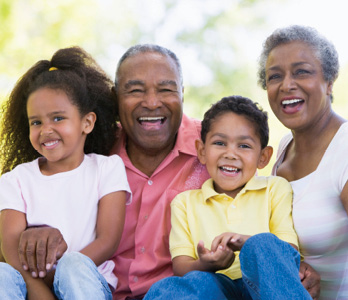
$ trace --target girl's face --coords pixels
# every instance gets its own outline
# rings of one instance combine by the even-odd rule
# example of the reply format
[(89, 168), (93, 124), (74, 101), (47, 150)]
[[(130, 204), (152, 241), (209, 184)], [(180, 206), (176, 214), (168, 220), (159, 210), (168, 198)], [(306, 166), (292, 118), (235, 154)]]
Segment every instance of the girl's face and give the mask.
[(316, 126), (319, 120), (323, 120), (325, 115), (331, 111), (331, 102), (330, 97), (332, 90), (332, 83), (324, 80), (321, 64), (311, 47), (303, 42), (295, 41), (275, 47), (270, 53), (266, 65), (266, 86), (270, 105), (277, 118), (288, 128), (294, 130), (300, 130), (312, 126)]
[(93, 129), (96, 117), (93, 112), (89, 113), (82, 117), (79, 112), (77, 106), (72, 103), (66, 93), (60, 89), (40, 88), (29, 95), (27, 103), (27, 113), (30, 132), (29, 137), (32, 145), (46, 160), (41, 161), (40, 168), (42, 173), (48, 175), (71, 170), (79, 166), (83, 160), (84, 154), (84, 145), (86, 137)]

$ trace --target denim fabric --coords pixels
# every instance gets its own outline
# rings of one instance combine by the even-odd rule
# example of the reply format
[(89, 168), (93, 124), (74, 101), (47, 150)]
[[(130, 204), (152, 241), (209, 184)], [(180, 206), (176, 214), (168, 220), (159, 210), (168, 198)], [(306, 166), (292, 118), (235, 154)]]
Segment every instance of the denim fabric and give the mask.
[[(99, 273), (97, 268), (93, 261), (89, 257), (77, 252), (72, 252), (66, 254), (60, 259), (56, 270), (53, 287), (54, 293), (59, 300), (89, 300), (101, 299), (112, 300), (112, 294), (107, 282), (103, 276)], [(19, 272), (6, 263), (0, 263), (0, 300), (25, 300), (27, 292), (25, 282)]]
[(88, 300), (103, 299), (112, 300), (112, 294), (107, 282), (103, 276), (99, 273), (97, 268), (93, 261), (88, 257), (78, 252), (72, 252), (64, 255), (58, 263), (55, 275), (53, 287), (55, 294), (59, 300)]
[(251, 295), (254, 300), (262, 299), (273, 300), (287, 300), (300, 299), (298, 300), (312, 299), (308, 292), (303, 287), (299, 277), (300, 254), (292, 246), (276, 237), (275, 235), (268, 233), (262, 233), (251, 237), (245, 243), (239, 256), (240, 260), (243, 279), (248, 288)]
[(295, 299), (302, 300), (312, 299), (308, 292), (302, 286), (299, 276), (300, 255), (294, 248), (271, 233), (262, 233), (249, 238), (239, 254), (243, 279), (232, 280), (224, 275), (198, 271), (193, 271), (182, 277), (175, 276), (163, 279), (153, 285), (145, 296), (144, 300), (161, 299), (195, 299), (218, 300), (222, 299), (235, 300), (260, 300), (291, 300)]
[(7, 263), (0, 262), (0, 300), (25, 300), (27, 293), (25, 281), (19, 272)]

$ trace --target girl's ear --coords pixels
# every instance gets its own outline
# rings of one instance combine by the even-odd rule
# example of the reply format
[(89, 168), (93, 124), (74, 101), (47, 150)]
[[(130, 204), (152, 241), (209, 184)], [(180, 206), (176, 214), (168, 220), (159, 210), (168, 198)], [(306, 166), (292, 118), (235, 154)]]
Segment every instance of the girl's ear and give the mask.
[(202, 165), (206, 164), (205, 151), (205, 147), (203, 141), (201, 139), (197, 139), (196, 141), (195, 139), (195, 145), (197, 153), (197, 156)]
[(88, 112), (83, 118), (83, 133), (88, 134), (93, 131), (94, 125), (95, 123), (97, 118), (95, 113), (93, 112)]
[(268, 165), (269, 162), (272, 156), (273, 152), (273, 148), (270, 146), (266, 146), (265, 148), (261, 150), (261, 154), (259, 160), (257, 168), (260, 169), (261, 169)]

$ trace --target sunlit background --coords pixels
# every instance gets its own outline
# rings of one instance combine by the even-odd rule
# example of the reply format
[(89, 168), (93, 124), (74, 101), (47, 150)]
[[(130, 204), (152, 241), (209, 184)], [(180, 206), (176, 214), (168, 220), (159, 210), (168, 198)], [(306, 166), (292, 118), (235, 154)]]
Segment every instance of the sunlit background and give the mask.
[[(87, 52), (91, 53), (108, 74), (113, 78), (117, 62), (121, 55), (131, 46), (138, 43), (154, 43), (167, 47), (176, 53), (181, 61), (184, 75), (185, 95), (184, 111), (187, 115), (201, 119), (205, 110), (222, 97), (235, 94), (246, 96), (259, 103), (269, 112), (271, 136), (270, 144), (277, 150), (279, 140), (287, 131), (274, 117), (268, 106), (266, 94), (257, 84), (256, 74), (258, 57), (264, 40), (274, 29), (292, 24), (301, 24), (315, 27), (335, 44), (340, 55), (341, 73), (334, 87), (334, 110), (348, 119), (347, 91), (348, 79), (348, 19), (344, 1), (338, 0), (325, 1), (321, 0), (149, 0), (63, 0), (52, 1), (32, 0), (0, 0), (0, 98), (3, 102), (20, 76), (39, 59), (49, 59), (57, 49), (74, 45), (82, 46)], [(259, 173), (269, 175), (270, 167)]]

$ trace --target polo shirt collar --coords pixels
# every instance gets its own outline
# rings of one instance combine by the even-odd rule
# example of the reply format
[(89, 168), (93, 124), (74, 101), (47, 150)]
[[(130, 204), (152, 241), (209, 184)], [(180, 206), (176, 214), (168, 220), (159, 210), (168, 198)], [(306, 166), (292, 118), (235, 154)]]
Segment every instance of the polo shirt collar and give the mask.
[[(247, 192), (247, 191), (263, 189), (267, 187), (267, 177), (261, 176), (254, 176), (254, 177), (250, 179), (242, 190), (238, 193), (237, 197)], [(210, 198), (217, 196), (221, 196), (221, 194), (217, 193), (214, 189), (212, 177), (203, 183), (201, 190), (202, 189), (203, 198), (205, 202)], [(225, 194), (223, 194), (230, 198), (232, 198)]]

